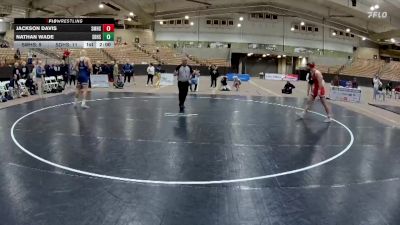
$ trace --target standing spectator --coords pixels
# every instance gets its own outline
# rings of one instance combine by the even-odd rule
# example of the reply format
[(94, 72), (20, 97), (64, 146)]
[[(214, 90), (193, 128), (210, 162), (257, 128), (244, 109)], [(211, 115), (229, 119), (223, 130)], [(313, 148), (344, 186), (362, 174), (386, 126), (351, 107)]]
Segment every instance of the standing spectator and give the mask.
[(21, 72), (20, 72), (22, 80), (23, 79), (28, 79), (29, 75), (29, 70), (28, 66), (27, 66), (25, 61), (22, 61)]
[(377, 101), (376, 100), (376, 97), (379, 93), (379, 87), (383, 86), (382, 85), (382, 81), (381, 83), (380, 79), (378, 75), (375, 75), (374, 79), (373, 77), (373, 100)]
[(65, 49), (63, 53), (63, 56), (62, 58), (65, 62), (65, 60), (69, 61), (70, 51), (67, 49)]
[(352, 82), (351, 87), (357, 89), (358, 87), (358, 83), (356, 78), (354, 77)]
[(46, 71), (41, 61), (39, 60), (37, 65), (36, 66), (36, 73), (35, 83), (36, 83), (38, 88), (38, 92), (41, 99), (43, 96), (43, 91), (44, 79), (46, 72)]
[(113, 66), (113, 80), (115, 84), (120, 78), (119, 64), (118, 61), (116, 61)]
[(217, 85), (217, 78), (218, 78), (220, 74), (219, 75), (218, 67), (215, 65), (213, 65), (209, 68), (211, 80), (211, 87), (210, 85), (211, 89), (214, 85), (214, 89)]
[(123, 66), (122, 69), (122, 71), (124, 75), (124, 83), (126, 83), (128, 81), (129, 84), (131, 80), (131, 78), (133, 75), (133, 67), (129, 62), (127, 59), (126, 62)]
[(147, 81), (146, 88), (151, 80), (151, 87), (153, 87), (153, 78), (155, 74), (155, 66), (154, 68), (153, 63), (150, 63), (147, 69), (148, 78)]
[(156, 83), (156, 87), (158, 88), (160, 87), (161, 77), (161, 71), (162, 69), (161, 64), (159, 64), (155, 67)]
[(391, 99), (392, 95), (393, 89), (393, 86), (392, 81), (390, 81), (386, 84), (385, 88), (386, 92), (386, 95), (389, 95)]
[(56, 64), (54, 65), (53, 66), (54, 72), (54, 76), (58, 77), (60, 74), (61, 76), (60, 65)]
[(64, 90), (65, 88), (65, 87), (68, 82), (68, 77), (69, 79), (68, 72), (68, 68), (69, 70), (67, 63), (66, 65), (64, 59), (59, 66), (60, 70), (60, 74), (63, 78), (64, 83), (63, 86)]
[(115, 62), (113, 61), (111, 61), (108, 67), (109, 67), (109, 80), (110, 82), (114, 82), (114, 66)]
[(15, 64), (14, 62), (13, 73), (13, 77), (16, 76), (16, 78), (18, 81), (21, 77), (21, 72), (19, 66), (20, 65), (16, 62)]
[(69, 84), (71, 87), (72, 83), (72, 81), (75, 87), (76, 85), (76, 70), (74, 68), (75, 63), (73, 60), (69, 65), (68, 63), (69, 77)]
[(306, 79), (307, 83), (307, 96), (309, 96), (310, 92), (312, 92), (313, 85), (314, 81), (312, 79), (312, 75), (311, 77), (310, 73), (307, 73)]
[(27, 57), (28, 55), (28, 65), (31, 65), (33, 61), (33, 54), (31, 50), (29, 50), (28, 53)]
[(15, 60), (19, 60), (21, 56), (21, 53), (18, 47), (15, 53), (14, 58)]
[(48, 67), (48, 70), (46, 72), (47, 77), (54, 76), (56, 75), (56, 71), (55, 66), (56, 65), (52, 64)]
[(188, 93), (189, 85), (189, 81), (193, 72), (193, 71), (192, 67), (187, 64), (187, 60), (188, 59), (184, 58), (182, 60), (182, 64), (180, 65), (176, 68), (175, 73), (177, 76), (178, 81), (179, 97), (179, 107), (181, 112), (183, 112), (185, 108), (184, 104)]
[(332, 87), (333, 86), (339, 87), (340, 85), (340, 81), (338, 75), (335, 75), (331, 83)]
[[(108, 75), (109, 82), (111, 82), (109, 67), (106, 61), (101, 65), (100, 70), (98, 73), (101, 74)], [(91, 87), (91, 83), (89, 78), (89, 88)]]

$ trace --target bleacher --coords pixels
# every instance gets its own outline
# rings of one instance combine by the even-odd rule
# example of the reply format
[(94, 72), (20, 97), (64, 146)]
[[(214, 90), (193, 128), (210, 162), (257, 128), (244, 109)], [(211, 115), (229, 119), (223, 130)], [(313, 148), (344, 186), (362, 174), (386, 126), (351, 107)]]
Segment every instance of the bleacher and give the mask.
[(382, 79), (386, 80), (399, 81), (400, 81), (400, 62), (395, 62), (393, 61), (389, 63), (385, 63), (387, 64), (383, 66), (383, 68), (380, 73)]
[(344, 66), (340, 65), (333, 65), (335, 66), (329, 65), (318, 65), (318, 70), (322, 71), (320, 72), (322, 73), (337, 74), (339, 70)]
[[(10, 65), (8, 64), (13, 64), (15, 61), (14, 57), (16, 50), (12, 48), (0, 48), (0, 64), (5, 64)], [(27, 57), (27, 51), (25, 51), (21, 50), (21, 59), (26, 61)]]
[[(163, 64), (168, 65), (177, 65), (181, 64), (183, 56), (184, 57), (186, 57), (186, 55), (179, 53), (173, 49), (165, 47), (160, 47), (158, 48), (159, 52), (157, 52), (157, 45), (148, 44), (146, 45), (136, 45), (136, 47), (145, 53), (146, 53), (154, 57), (155, 59)], [(192, 61), (189, 57), (188, 62), (189, 65), (193, 65), (195, 66), (200, 64), (193, 60)]]
[(115, 48), (111, 49), (105, 49), (106, 52), (112, 57), (121, 63), (125, 63), (126, 59), (127, 60), (136, 64), (150, 64), (148, 63), (158, 64), (158, 61), (156, 60), (148, 54), (144, 52), (133, 46), (125, 45), (127, 46), (116, 46)]
[[(100, 49), (93, 49), (87, 48), (86, 50), (85, 48), (88, 57), (91, 59), (92, 63), (99, 61), (102, 63), (106, 61), (108, 62), (109, 61), (108, 57), (103, 54)], [(79, 57), (80, 55), (80, 50), (82, 49), (68, 49), (70, 52), (70, 57), (71, 59), (75, 59)], [(64, 49), (48, 49), (48, 51), (51, 51), (58, 55), (60, 59), (61, 59), (64, 52)]]
[(344, 67), (340, 74), (345, 75), (356, 76), (361, 77), (372, 78), (374, 75), (379, 74), (380, 71), (384, 65), (385, 62), (383, 60), (363, 59), (356, 59), (349, 65)]

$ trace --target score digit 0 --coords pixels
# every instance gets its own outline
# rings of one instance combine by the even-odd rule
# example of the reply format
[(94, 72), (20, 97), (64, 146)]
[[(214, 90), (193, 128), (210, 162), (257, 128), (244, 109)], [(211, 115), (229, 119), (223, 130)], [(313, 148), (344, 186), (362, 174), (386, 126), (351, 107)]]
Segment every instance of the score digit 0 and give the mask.
[(103, 32), (114, 32), (114, 24), (103, 24)]
[(108, 32), (104, 32), (103, 35), (103, 41), (114, 41), (114, 34), (113, 32), (109, 32), (108, 34)]

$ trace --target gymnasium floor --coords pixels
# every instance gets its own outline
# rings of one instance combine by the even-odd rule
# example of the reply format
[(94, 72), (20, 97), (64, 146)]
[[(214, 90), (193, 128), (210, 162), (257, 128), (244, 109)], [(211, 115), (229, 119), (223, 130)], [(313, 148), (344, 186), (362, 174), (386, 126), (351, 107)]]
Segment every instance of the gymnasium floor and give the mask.
[(323, 123), (322, 108), (317, 103), (314, 112), (301, 121), (293, 114), (305, 103), (300, 82), (295, 97), (283, 98), (276, 93), (282, 83), (265, 83), (256, 79), (252, 84), (245, 84), (240, 92), (221, 93), (201, 85), (199, 93), (189, 95), (185, 114), (177, 114), (176, 87), (152, 89), (139, 86), (132, 89), (136, 92), (96, 90), (92, 92), (89, 110), (75, 109), (70, 103), (73, 99), (72, 93), (57, 95), (47, 99), (30, 101), (0, 110), (0, 206), (0, 225), (104, 224), (123, 225), (130, 224), (195, 225), (224, 224), (228, 225), (333, 224), (364, 224), (373, 225), (400, 224), (400, 217), (398, 213), (400, 184), (400, 130), (394, 122), (398, 122), (396, 114), (388, 116), (386, 120), (368, 114), (374, 113), (364, 102), (355, 107), (366, 109), (357, 111), (346, 105), (332, 104), (336, 121), (330, 124)]

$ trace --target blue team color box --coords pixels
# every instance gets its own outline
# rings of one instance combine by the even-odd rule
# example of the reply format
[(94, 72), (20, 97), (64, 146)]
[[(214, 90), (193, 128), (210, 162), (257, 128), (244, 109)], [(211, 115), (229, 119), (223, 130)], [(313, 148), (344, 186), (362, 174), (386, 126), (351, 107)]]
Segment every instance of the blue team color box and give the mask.
[(237, 77), (242, 81), (249, 81), (250, 79), (250, 75), (248, 74), (239, 74), (230, 73), (226, 74), (226, 75), (228, 79), (228, 81), (233, 81), (233, 77), (235, 76), (239, 76)]

